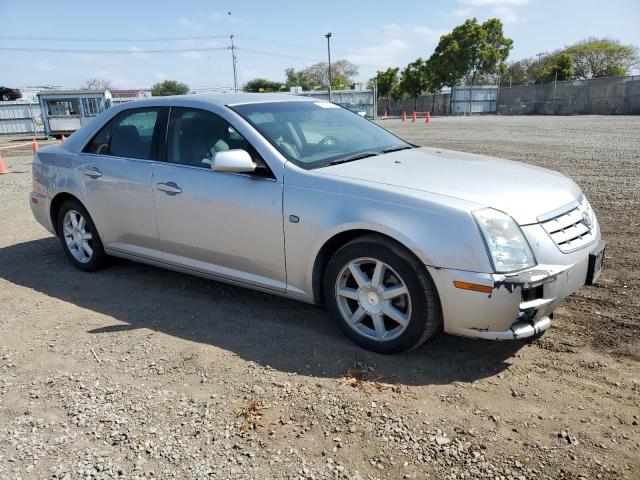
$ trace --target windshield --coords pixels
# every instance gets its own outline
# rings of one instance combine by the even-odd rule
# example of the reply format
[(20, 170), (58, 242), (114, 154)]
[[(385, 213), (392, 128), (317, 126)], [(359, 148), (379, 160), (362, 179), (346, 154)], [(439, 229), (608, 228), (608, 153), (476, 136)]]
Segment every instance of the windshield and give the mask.
[(325, 101), (287, 101), (237, 105), (231, 108), (246, 119), (290, 161), (303, 168), (310, 169), (344, 161), (349, 161), (379, 154), (386, 151), (412, 147), (413, 146), (375, 124), (350, 111)]

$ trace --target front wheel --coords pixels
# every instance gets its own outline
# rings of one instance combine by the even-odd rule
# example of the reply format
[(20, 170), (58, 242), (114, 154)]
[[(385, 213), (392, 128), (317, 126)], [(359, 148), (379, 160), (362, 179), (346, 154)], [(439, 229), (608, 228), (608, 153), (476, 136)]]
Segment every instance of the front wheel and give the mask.
[(94, 271), (105, 265), (107, 256), (104, 251), (103, 245), (92, 220), (84, 206), (76, 200), (67, 200), (61, 205), (58, 215), (58, 233), (67, 256), (76, 268), (85, 271)]
[(442, 321), (436, 291), (425, 267), (407, 250), (386, 238), (368, 234), (347, 243), (334, 254), (326, 269), (324, 283), (325, 302), (344, 333), (355, 343), (367, 349), (380, 353), (397, 353), (415, 348), (436, 333)]

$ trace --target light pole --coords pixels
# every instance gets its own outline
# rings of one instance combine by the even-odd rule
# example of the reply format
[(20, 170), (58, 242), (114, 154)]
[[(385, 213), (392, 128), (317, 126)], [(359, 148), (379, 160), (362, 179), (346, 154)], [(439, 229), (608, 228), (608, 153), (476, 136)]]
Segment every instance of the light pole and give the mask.
[(325, 36), (327, 40), (328, 62), (328, 70), (329, 92), (329, 101), (332, 101), (332, 96), (331, 83), (332, 79), (331, 72), (331, 66), (330, 45), (330, 39), (332, 35), (331, 31), (330, 33), (325, 34)]

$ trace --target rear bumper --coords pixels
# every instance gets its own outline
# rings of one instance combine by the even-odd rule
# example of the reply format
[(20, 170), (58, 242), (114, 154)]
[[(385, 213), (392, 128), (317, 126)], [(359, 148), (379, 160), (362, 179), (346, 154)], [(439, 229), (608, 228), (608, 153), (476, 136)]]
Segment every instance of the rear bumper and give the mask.
[[(584, 286), (586, 282), (589, 263), (589, 255), (593, 247), (584, 249), (571, 265), (541, 265), (513, 274), (489, 274), (427, 267), (436, 285), (441, 302), (445, 332), (453, 334), (495, 340), (507, 340), (531, 337), (549, 328), (555, 307), (565, 298)], [(454, 281), (491, 287), (490, 294), (456, 288)]]
[(30, 204), (32, 212), (37, 222), (50, 232), (55, 235), (55, 229), (51, 221), (50, 208), (50, 202), (49, 198), (36, 192), (30, 192)]

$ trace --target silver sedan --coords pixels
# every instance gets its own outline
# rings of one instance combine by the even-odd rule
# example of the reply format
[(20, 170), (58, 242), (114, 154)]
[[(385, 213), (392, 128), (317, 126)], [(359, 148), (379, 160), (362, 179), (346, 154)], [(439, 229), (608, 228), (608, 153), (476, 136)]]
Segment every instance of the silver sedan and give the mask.
[(80, 270), (93, 271), (105, 265), (112, 255), (325, 305), (349, 339), (367, 349), (389, 354), (415, 348), (439, 331), (489, 339), (527, 338), (548, 329), (557, 303), (586, 284), (594, 283), (600, 274), (605, 246), (596, 217), (584, 194), (572, 180), (554, 172), (511, 161), (412, 145), (364, 118), (332, 103), (287, 95), (236, 95), (167, 97), (123, 104), (109, 109), (73, 134), (65, 143), (39, 149), (33, 164), (33, 189), (30, 200), (34, 216), (46, 229), (58, 236), (70, 261)]

